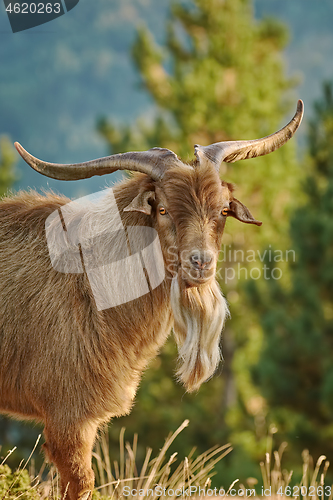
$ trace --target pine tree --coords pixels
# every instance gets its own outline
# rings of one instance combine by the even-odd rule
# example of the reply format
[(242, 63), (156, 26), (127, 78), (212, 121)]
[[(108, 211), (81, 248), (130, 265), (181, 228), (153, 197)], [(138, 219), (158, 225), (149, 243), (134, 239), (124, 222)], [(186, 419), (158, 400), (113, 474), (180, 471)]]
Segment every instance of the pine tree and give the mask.
[(290, 449), (298, 454), (305, 445), (315, 457), (325, 453), (331, 462), (333, 455), (333, 423), (333, 368), (332, 363), (333, 341), (333, 85), (325, 84), (323, 99), (315, 105), (315, 113), (309, 129), (309, 174), (303, 187), (306, 198), (305, 203), (296, 210), (291, 218), (290, 229), (291, 243), (296, 255), (295, 262), (290, 263), (290, 287), (285, 289), (276, 283), (268, 282), (263, 294), (253, 286), (250, 295), (261, 312), (265, 340), (261, 358), (254, 373), (256, 383), (261, 387), (271, 409), (270, 418), (277, 426), (279, 439), (290, 441)]
[[(142, 118), (133, 126), (118, 127), (104, 118), (99, 121), (98, 128), (110, 145), (110, 152), (114, 153), (157, 146), (169, 148), (186, 160), (193, 158), (193, 145), (197, 143), (204, 145), (223, 140), (250, 139), (262, 137), (278, 129), (285, 118), (286, 112), (293, 113), (288, 92), (293, 84), (284, 77), (282, 51), (287, 41), (286, 30), (282, 25), (271, 20), (258, 22), (254, 20), (251, 0), (194, 0), (185, 4), (178, 3), (173, 6), (163, 47), (158, 47), (149, 32), (143, 28), (139, 31), (132, 52), (134, 61), (139, 71), (142, 87), (148, 92), (154, 105), (146, 119)], [(225, 361), (222, 377), (216, 377), (202, 387), (198, 395), (184, 395), (184, 390), (173, 381), (176, 353), (172, 342), (167, 345), (160, 358), (151, 364), (154, 369), (145, 374), (133, 413), (121, 424), (147, 436), (147, 442), (158, 444), (171, 428), (175, 428), (186, 417), (191, 419), (191, 425), (187, 433), (182, 436), (184, 446), (196, 443), (202, 449), (231, 437), (234, 443), (240, 444), (242, 460), (245, 465), (244, 453), (252, 456), (260, 453), (263, 448), (258, 449), (257, 441), (265, 436), (266, 428), (255, 423), (265, 411), (263, 401), (251, 381), (250, 368), (258, 356), (261, 343), (261, 332), (251, 308), (246, 307), (242, 284), (243, 276), (226, 284), (224, 266), (235, 267), (235, 263), (223, 263), (219, 270), (222, 289), (230, 302), (232, 318), (224, 332), (223, 349)], [(227, 173), (225, 167), (220, 168), (222, 176), (238, 185), (237, 195), (264, 224), (262, 230), (228, 221), (224, 239), (226, 250), (255, 250), (274, 241), (283, 246), (287, 245), (286, 223), (289, 206), (295, 198), (297, 172), (293, 144), (288, 143), (284, 148), (269, 156), (234, 164)], [(241, 262), (246, 269), (259, 263)], [(244, 474), (254, 474), (253, 469), (246, 471), (244, 466)]]

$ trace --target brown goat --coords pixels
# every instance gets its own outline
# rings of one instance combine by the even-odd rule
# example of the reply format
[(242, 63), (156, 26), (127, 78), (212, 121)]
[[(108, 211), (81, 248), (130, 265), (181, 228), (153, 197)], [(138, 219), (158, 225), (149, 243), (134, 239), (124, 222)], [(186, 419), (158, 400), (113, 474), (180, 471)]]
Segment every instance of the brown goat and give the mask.
[[(116, 186), (111, 194), (73, 214), (71, 219), (62, 222), (64, 231), (76, 224), (81, 235), (90, 228), (107, 235), (97, 246), (98, 260), (107, 258), (114, 243), (115, 233), (106, 233), (113, 220), (114, 198), (123, 228), (150, 227), (157, 232), (164, 263), (165, 278), (160, 284), (134, 300), (105, 309), (97, 308), (87, 268), (82, 272), (61, 272), (52, 266), (46, 235), (47, 221), (52, 214), (61, 212), (70, 200), (51, 194), (42, 196), (34, 192), (24, 192), (2, 199), (0, 207), (0, 411), (18, 418), (38, 420), (44, 424), (45, 449), (49, 459), (55, 463), (60, 473), (63, 494), (66, 490), (70, 500), (88, 500), (94, 487), (94, 476), (91, 467), (91, 455), (97, 429), (112, 417), (124, 415), (130, 411), (142, 372), (164, 343), (172, 328), (179, 348), (179, 364), (178, 375), (188, 391), (197, 390), (202, 383), (212, 376), (220, 360), (219, 339), (228, 308), (214, 276), (217, 258), (227, 214), (243, 222), (260, 225), (245, 206), (234, 197), (231, 186), (219, 178), (219, 166), (222, 161), (232, 162), (269, 153), (282, 145), (293, 135), (301, 121), (303, 109), (299, 100), (296, 114), (290, 123), (280, 131), (264, 139), (216, 144), (205, 147), (196, 146), (196, 160), (191, 166), (181, 162), (172, 151), (157, 148), (141, 153), (127, 153), (76, 165), (69, 166), (46, 163), (31, 156), (17, 143), (17, 149), (30, 166), (49, 177), (71, 180), (127, 169), (142, 172)], [(102, 283), (106, 288), (113, 285), (107, 279)]]

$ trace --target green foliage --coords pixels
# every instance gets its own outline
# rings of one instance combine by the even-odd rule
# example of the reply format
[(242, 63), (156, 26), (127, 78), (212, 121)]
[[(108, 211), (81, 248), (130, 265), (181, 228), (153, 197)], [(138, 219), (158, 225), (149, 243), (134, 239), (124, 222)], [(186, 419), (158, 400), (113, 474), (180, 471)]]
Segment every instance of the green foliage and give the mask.
[(13, 500), (19, 497), (23, 500), (36, 500), (40, 498), (40, 496), (35, 489), (31, 486), (31, 480), (29, 476), (28, 470), (25, 469), (17, 470), (13, 472), (12, 471), (7, 464), (2, 464), (0, 467), (0, 498), (8, 500)]
[(11, 143), (7, 137), (0, 137), (0, 196), (6, 193), (8, 189), (9, 189), (17, 178), (14, 170), (15, 158), (15, 151)]
[[(287, 37), (285, 27), (271, 19), (260, 22), (254, 21), (251, 0), (194, 0), (185, 4), (175, 3), (166, 30), (166, 39), (162, 48), (157, 45), (150, 32), (143, 28), (139, 30), (132, 51), (134, 61), (140, 73), (141, 84), (155, 104), (155, 114), (142, 118), (133, 126), (120, 127), (102, 118), (97, 127), (108, 142), (111, 152), (145, 149), (156, 146), (169, 148), (185, 159), (192, 159), (194, 143), (207, 144), (223, 140), (251, 139), (265, 136), (279, 128), (287, 110), (291, 113), (289, 90), (293, 83), (284, 76), (282, 51), (285, 47)], [(237, 445), (232, 459), (234, 470), (227, 479), (232, 480), (239, 471), (240, 460), (243, 470), (252, 475), (256, 473), (253, 459), (263, 455), (266, 432), (264, 401), (251, 381), (250, 368), (258, 360), (263, 335), (251, 306), (245, 304), (242, 278), (225, 283), (225, 267), (236, 268), (236, 262), (225, 262), (219, 269), (221, 286), (231, 304), (232, 321), (224, 333), (223, 348), (225, 363), (222, 377), (216, 377), (203, 386), (198, 395), (187, 395), (174, 379), (176, 351), (173, 345), (169, 342), (160, 358), (152, 363), (152, 369), (145, 374), (134, 409), (122, 422), (131, 432), (138, 431), (158, 446), (167, 429), (174, 428), (185, 418), (191, 418), (193, 433), (182, 439), (185, 450), (195, 442), (200, 449), (230, 439)], [(222, 175), (239, 186), (237, 195), (265, 225), (263, 230), (243, 225), (236, 221), (228, 221), (224, 238), (227, 249), (244, 251), (260, 249), (264, 244), (275, 244), (279, 248), (285, 248), (288, 242), (287, 219), (290, 206), (297, 201), (297, 181), (298, 173), (292, 142), (270, 156), (237, 163), (227, 174), (225, 165), (221, 169)], [(251, 264), (246, 261), (240, 264), (247, 269), (251, 266), (262, 266), (262, 262)]]
[(291, 284), (287, 288), (268, 282), (262, 295), (251, 289), (251, 296), (255, 297), (256, 307), (261, 309), (262, 324), (265, 334), (264, 349), (257, 367), (254, 373), (256, 382), (260, 385), (272, 410), (271, 418), (278, 426), (280, 439), (289, 440), (295, 453), (306, 442), (313, 454), (325, 453), (331, 461), (333, 457), (332, 437), (333, 433), (333, 372), (332, 367), (333, 335), (333, 86), (326, 84), (324, 88), (324, 97), (315, 105), (315, 115), (310, 125), (309, 134), (309, 174), (303, 185), (306, 201), (303, 205), (296, 209), (291, 218), (290, 231), (292, 246), (296, 254), (296, 261), (290, 264)]

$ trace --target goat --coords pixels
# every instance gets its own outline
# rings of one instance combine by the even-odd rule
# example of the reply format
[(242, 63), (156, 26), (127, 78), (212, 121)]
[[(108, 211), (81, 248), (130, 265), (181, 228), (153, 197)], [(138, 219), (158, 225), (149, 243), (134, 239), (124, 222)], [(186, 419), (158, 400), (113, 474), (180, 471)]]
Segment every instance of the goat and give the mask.
[[(59, 470), (63, 495), (66, 491), (70, 500), (86, 500), (91, 496), (94, 485), (94, 476), (91, 466), (92, 449), (98, 428), (112, 417), (124, 415), (130, 411), (142, 372), (163, 345), (172, 328), (179, 350), (178, 377), (188, 391), (195, 391), (214, 374), (220, 359), (219, 340), (228, 309), (214, 275), (227, 215), (245, 223), (262, 225), (234, 195), (232, 185), (219, 179), (219, 164), (268, 154), (281, 146), (293, 136), (302, 119), (303, 105), (299, 100), (294, 118), (281, 130), (263, 139), (215, 143), (206, 147), (195, 145), (196, 160), (189, 164), (184, 163), (170, 149), (154, 148), (148, 151), (119, 154), (79, 164), (63, 165), (44, 162), (32, 156), (17, 143), (16, 148), (27, 163), (38, 172), (55, 179), (74, 180), (105, 174), (124, 169), (136, 172), (132, 178), (123, 181), (96, 203), (74, 212), (62, 225), (77, 226), (81, 236), (89, 225), (101, 234), (113, 223), (115, 202), (123, 228), (151, 227), (157, 233), (162, 257), (164, 280), (137, 298), (108, 308), (98, 308), (81, 252), (82, 272), (58, 271), (51, 261), (45, 232), (52, 236), (52, 215), (65, 209), (70, 200), (50, 193), (45, 196), (32, 192), (23, 192), (3, 198), (0, 207), (0, 411), (18, 418), (35, 420), (44, 424), (45, 452)], [(107, 257), (115, 232), (98, 242), (100, 255)], [(107, 278), (103, 286), (112, 286), (112, 279)]]

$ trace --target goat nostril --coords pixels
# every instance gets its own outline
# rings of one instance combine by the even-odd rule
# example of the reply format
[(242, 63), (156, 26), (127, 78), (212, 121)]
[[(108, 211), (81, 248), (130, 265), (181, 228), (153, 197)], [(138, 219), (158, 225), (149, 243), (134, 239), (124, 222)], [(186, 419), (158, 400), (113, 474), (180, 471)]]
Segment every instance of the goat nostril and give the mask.
[(193, 266), (197, 268), (201, 268), (201, 263), (200, 259), (198, 255), (193, 255), (190, 257), (190, 261)]
[(207, 255), (205, 255), (193, 254), (190, 258), (190, 260), (193, 266), (198, 269), (203, 269), (209, 266), (212, 261), (212, 257)]

